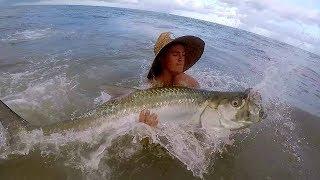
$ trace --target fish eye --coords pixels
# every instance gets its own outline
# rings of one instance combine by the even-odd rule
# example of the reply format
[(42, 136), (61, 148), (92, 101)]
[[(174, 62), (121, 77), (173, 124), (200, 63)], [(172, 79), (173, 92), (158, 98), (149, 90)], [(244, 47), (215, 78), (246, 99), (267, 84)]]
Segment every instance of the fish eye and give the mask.
[(239, 100), (237, 99), (231, 101), (231, 105), (234, 107), (239, 107), (241, 104)]

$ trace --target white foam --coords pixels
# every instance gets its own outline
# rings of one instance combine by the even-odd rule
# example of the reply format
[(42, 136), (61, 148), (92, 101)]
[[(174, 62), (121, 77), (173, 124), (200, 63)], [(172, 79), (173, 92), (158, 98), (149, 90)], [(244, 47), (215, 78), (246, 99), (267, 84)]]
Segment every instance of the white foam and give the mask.
[(83, 97), (77, 93), (75, 87), (79, 84), (74, 81), (69, 79), (65, 74), (61, 74), (56, 76), (51, 79), (46, 80), (35, 83), (30, 83), (24, 91), (4, 97), (3, 100), (11, 107), (16, 111), (23, 115), (24, 118), (28, 120), (33, 124), (42, 125), (68, 119), (70, 119), (69, 115), (74, 111), (79, 110), (84, 110), (75, 103), (76, 102), (83, 107), (87, 107), (91, 101), (84, 101)]
[(55, 32), (50, 28), (47, 28), (43, 29), (36, 29), (30, 30), (18, 31), (12, 34), (7, 35), (7, 37), (2, 39), (1, 40), (5, 42), (18, 41), (31, 40), (35, 40), (45, 38), (50, 36), (50, 35)]
[(103, 91), (100, 92), (100, 96), (98, 96), (98, 97), (94, 99), (94, 103), (97, 105), (100, 105), (108, 101), (109, 99), (110, 101), (111, 96), (107, 93)]

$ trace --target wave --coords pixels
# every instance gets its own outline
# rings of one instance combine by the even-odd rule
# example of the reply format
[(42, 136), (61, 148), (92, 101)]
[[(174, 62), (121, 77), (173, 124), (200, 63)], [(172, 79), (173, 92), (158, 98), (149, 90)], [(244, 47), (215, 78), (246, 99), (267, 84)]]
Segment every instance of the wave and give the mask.
[(34, 40), (46, 38), (54, 34), (54, 30), (51, 28), (47, 28), (43, 29), (38, 29), (28, 30), (18, 31), (14, 33), (10, 34), (9, 34), (4, 38), (1, 39), (1, 41), (6, 42), (16, 42), (23, 41)]

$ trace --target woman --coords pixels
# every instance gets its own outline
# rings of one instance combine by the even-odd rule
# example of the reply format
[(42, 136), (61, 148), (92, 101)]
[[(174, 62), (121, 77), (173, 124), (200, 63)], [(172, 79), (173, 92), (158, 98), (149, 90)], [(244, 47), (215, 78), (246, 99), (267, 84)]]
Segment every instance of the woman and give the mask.
[[(192, 88), (199, 88), (199, 83), (195, 79), (188, 75), (184, 73), (184, 72), (196, 63), (200, 58), (203, 52), (205, 43), (200, 38), (193, 36), (184, 36), (174, 39), (169, 36), (173, 35), (169, 32), (163, 32), (158, 38), (154, 48), (155, 58), (153, 62), (150, 70), (147, 77), (152, 87), (178, 86), (182, 86)], [(144, 110), (140, 112), (139, 121), (147, 124), (153, 127), (157, 126), (158, 122), (158, 118), (156, 114), (152, 113), (148, 110)]]

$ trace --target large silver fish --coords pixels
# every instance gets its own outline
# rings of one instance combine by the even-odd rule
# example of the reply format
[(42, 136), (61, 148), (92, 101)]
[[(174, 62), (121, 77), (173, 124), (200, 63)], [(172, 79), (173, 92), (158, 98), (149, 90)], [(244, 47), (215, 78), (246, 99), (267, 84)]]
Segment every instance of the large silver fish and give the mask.
[(161, 123), (168, 121), (175, 121), (185, 123), (193, 123), (201, 125), (205, 127), (219, 127), (233, 130), (245, 127), (255, 122), (259, 122), (264, 116), (259, 98), (255, 100), (250, 95), (250, 89), (243, 92), (224, 92), (201, 90), (179, 87), (165, 87), (161, 88), (153, 88), (145, 90), (138, 90), (124, 97), (111, 100), (103, 104), (96, 109), (89, 112), (73, 120), (60, 122), (52, 125), (41, 127), (34, 127), (15, 113), (0, 100), (0, 121), (7, 132), (9, 138), (22, 131), (30, 131), (38, 128), (48, 135), (54, 133), (61, 133), (69, 131), (83, 131), (90, 128), (105, 126), (114, 122), (121, 117), (132, 116), (138, 121), (138, 116), (141, 110), (146, 109), (157, 114)]

